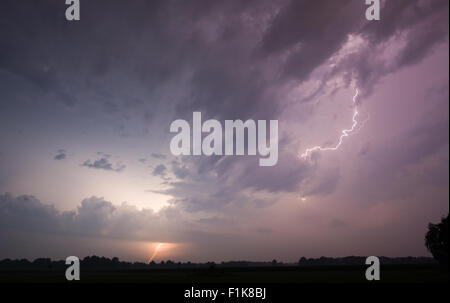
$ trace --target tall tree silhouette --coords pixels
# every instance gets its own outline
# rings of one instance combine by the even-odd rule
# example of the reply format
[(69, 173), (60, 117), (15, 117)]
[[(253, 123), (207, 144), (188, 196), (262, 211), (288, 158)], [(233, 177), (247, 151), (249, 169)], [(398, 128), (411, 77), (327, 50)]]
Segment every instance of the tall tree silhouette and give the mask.
[(449, 218), (448, 214), (446, 218), (442, 218), (440, 223), (436, 224), (429, 223), (428, 227), (429, 231), (427, 233), (425, 237), (425, 244), (427, 248), (438, 262), (446, 268), (447, 268), (448, 264), (448, 218)]

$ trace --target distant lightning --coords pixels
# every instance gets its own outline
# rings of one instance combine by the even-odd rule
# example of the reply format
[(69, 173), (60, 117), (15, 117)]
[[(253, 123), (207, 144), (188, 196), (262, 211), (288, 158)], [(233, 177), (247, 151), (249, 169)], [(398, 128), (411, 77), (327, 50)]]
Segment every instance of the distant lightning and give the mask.
[(356, 128), (358, 124), (358, 119), (357, 119), (359, 114), (356, 101), (357, 98), (359, 93), (358, 89), (356, 89), (356, 93), (353, 97), (353, 102), (354, 108), (352, 120), (352, 125), (350, 129), (346, 129), (342, 130), (342, 134), (339, 138), (337, 145), (333, 147), (326, 147), (316, 146), (306, 149), (300, 156), (300, 158), (305, 159), (309, 157), (313, 152), (318, 151), (331, 151), (338, 150), (341, 145), (343, 142), (344, 138), (350, 135)]
[(156, 256), (159, 250), (163, 245), (163, 243), (159, 243), (156, 247), (151, 257), (148, 261), (149, 264)]

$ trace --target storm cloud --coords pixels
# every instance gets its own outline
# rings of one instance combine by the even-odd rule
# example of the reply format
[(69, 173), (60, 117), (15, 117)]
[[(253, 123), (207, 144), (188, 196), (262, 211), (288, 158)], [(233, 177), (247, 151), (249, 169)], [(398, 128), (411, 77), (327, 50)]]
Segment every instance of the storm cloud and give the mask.
[[(424, 254), (421, 236), (410, 235), (409, 229), (423, 234), (422, 226), (448, 209), (448, 145), (448, 0), (406, 0), (382, 1), (381, 20), (372, 22), (365, 19), (366, 4), (361, 0), (194, 1), (96, 0), (82, 2), (81, 21), (67, 23), (64, 13), (66, 6), (61, 0), (2, 0), (0, 5), (0, 141), (0, 193), (11, 192), (0, 196), (0, 241), (7, 241), (9, 232), (89, 238), (188, 243), (193, 245), (191, 256), (231, 258), (251, 257), (260, 258), (298, 258), (297, 253), (308, 255), (373, 253), (396, 254)], [(275, 119), (279, 121), (279, 161), (274, 167), (260, 167), (255, 156), (173, 156), (170, 152), (170, 123), (177, 118), (191, 122), (193, 111), (200, 111), (203, 119), (262, 120)], [(336, 152), (313, 153), (306, 161), (298, 157), (306, 148), (317, 145), (332, 146), (351, 124), (354, 105), (360, 112), (357, 129)], [(27, 250), (27, 236), (8, 242), (11, 254)], [(360, 239), (363, 230), (378, 240)], [(356, 104), (350, 102), (357, 88), (360, 93)], [(382, 240), (387, 233), (391, 244), (389, 248)], [(331, 237), (347, 245), (332, 244)], [(112, 156), (98, 151), (111, 151)]]

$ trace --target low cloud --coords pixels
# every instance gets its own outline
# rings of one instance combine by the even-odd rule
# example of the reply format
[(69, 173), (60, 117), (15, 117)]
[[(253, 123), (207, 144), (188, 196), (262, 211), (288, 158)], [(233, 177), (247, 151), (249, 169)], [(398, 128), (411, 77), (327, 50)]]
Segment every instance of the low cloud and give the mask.
[(151, 156), (152, 157), (156, 159), (166, 159), (166, 156), (164, 154), (156, 153), (152, 153)]
[[(212, 230), (204, 231), (204, 226), (206, 222), (190, 220), (177, 207), (165, 207), (156, 212), (150, 209), (140, 209), (127, 203), (116, 205), (99, 197), (91, 197), (83, 200), (75, 209), (67, 211), (60, 211), (52, 205), (43, 203), (33, 196), (24, 195), (15, 197), (9, 194), (2, 194), (0, 198), (0, 245), (2, 249), (0, 257), (17, 257), (29, 255), (30, 250), (33, 257), (40, 256), (51, 257), (55, 256), (55, 250), (48, 249), (47, 245), (59, 252), (56, 256), (66, 256), (68, 252), (75, 253), (79, 256), (96, 254), (111, 256), (111, 242), (120, 247), (116, 252), (122, 253), (126, 251), (133, 256), (134, 246), (123, 245), (123, 243), (139, 243), (143, 245), (153, 242), (173, 243), (177, 244), (190, 243), (197, 246), (196, 254), (192, 255), (195, 259), (207, 257), (211, 248), (215, 254), (223, 253), (221, 246), (228, 246), (237, 241), (243, 243), (242, 236), (238, 234), (233, 237), (219, 230)], [(211, 228), (225, 223), (220, 220), (206, 220)], [(148, 258), (151, 252), (148, 247), (139, 253)], [(85, 244), (93, 243), (92, 247)]]
[(175, 176), (180, 179), (182, 179), (186, 178), (189, 174), (189, 170), (184, 164), (180, 164), (180, 163), (176, 161), (172, 161), (172, 171)]
[(87, 160), (81, 165), (89, 168), (100, 169), (109, 171), (113, 171), (120, 172), (124, 170), (126, 166), (121, 164), (119, 164), (113, 167), (113, 164), (109, 162), (109, 160), (105, 157), (104, 157), (92, 162), (90, 161), (92, 160)]
[(54, 156), (54, 159), (57, 160), (62, 160), (66, 158), (66, 154), (65, 150), (61, 149), (59, 151), (58, 149), (58, 154)]
[(155, 176), (160, 176), (164, 177), (166, 173), (167, 169), (167, 168), (164, 164), (160, 164), (158, 165), (157, 165), (154, 169), (152, 173)]
[(134, 206), (124, 203), (117, 206), (102, 198), (94, 197), (84, 199), (76, 210), (60, 212), (53, 205), (43, 204), (35, 197), (26, 195), (15, 197), (9, 194), (2, 194), (0, 198), (0, 233), (8, 233), (9, 229), (26, 231), (35, 234), (43, 233), (49, 235), (85, 236), (92, 237), (121, 238), (132, 240), (161, 240), (159, 236), (152, 232), (156, 226), (164, 223), (167, 218), (164, 211), (156, 213), (150, 209), (139, 210)]

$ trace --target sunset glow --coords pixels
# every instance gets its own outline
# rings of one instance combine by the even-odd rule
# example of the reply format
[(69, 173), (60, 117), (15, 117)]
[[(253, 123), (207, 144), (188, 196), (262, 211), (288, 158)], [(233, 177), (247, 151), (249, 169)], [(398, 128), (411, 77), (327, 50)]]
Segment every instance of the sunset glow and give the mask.
[(155, 258), (158, 252), (163, 245), (165, 243), (158, 243), (156, 246), (152, 255), (148, 261), (147, 263), (148, 263), (152, 262), (154, 258)]

